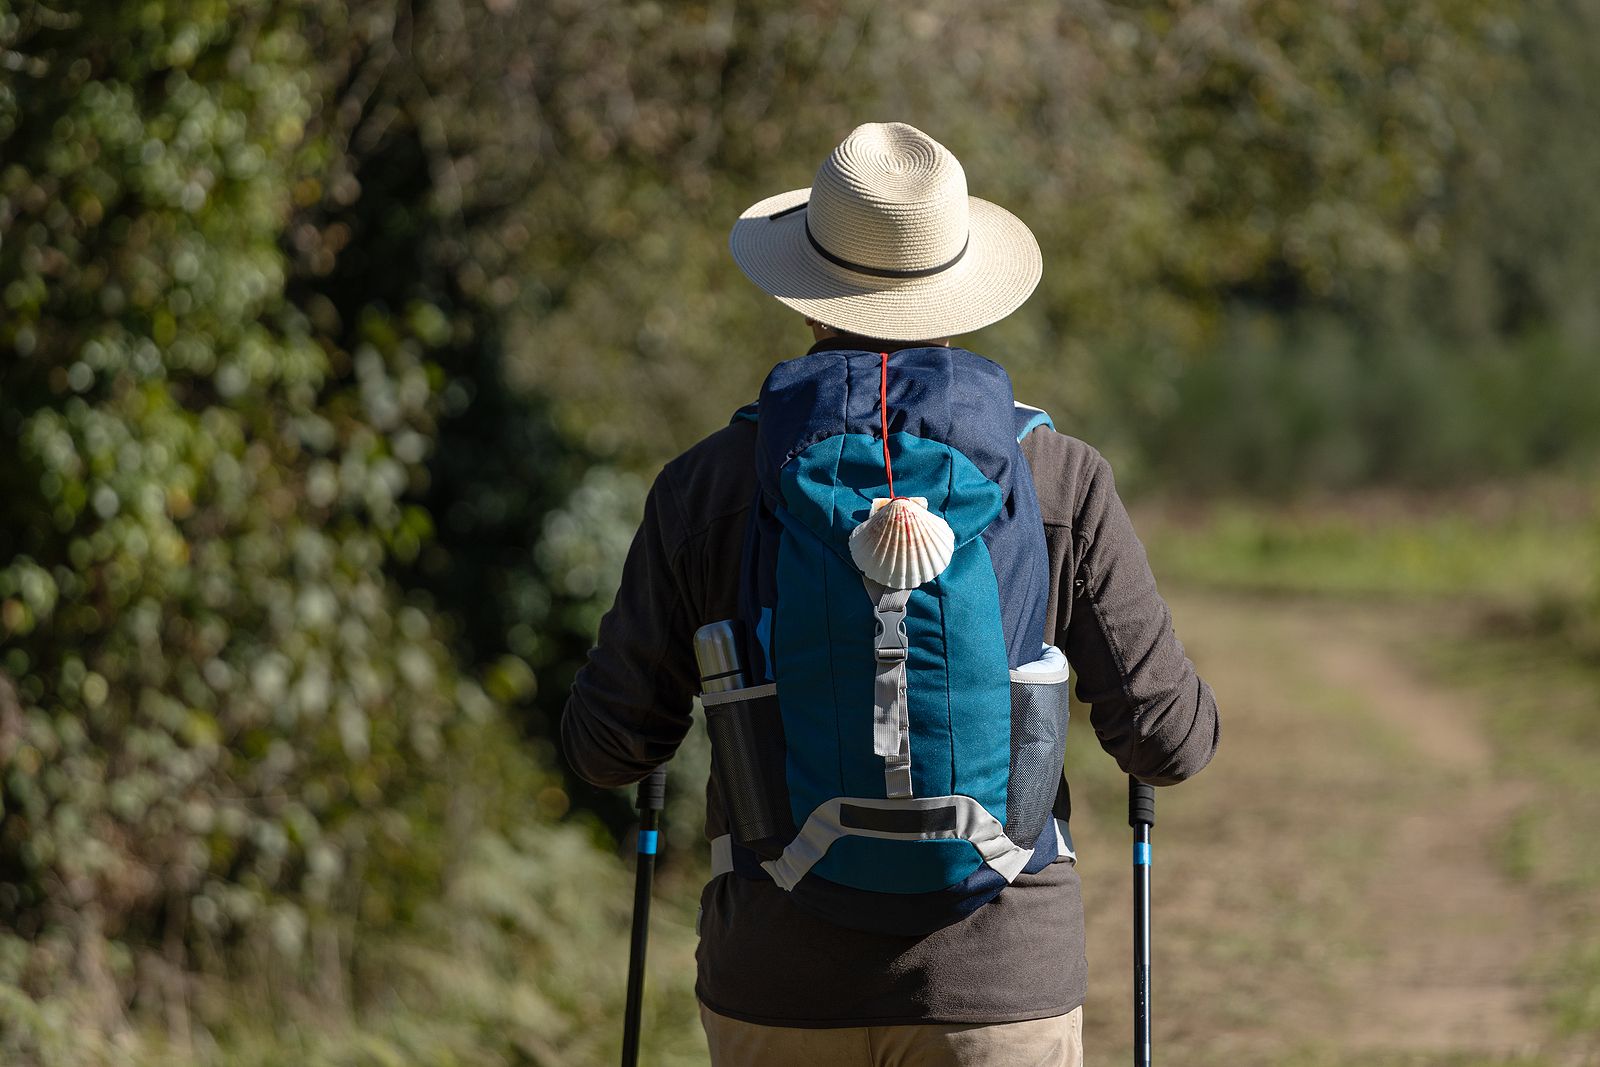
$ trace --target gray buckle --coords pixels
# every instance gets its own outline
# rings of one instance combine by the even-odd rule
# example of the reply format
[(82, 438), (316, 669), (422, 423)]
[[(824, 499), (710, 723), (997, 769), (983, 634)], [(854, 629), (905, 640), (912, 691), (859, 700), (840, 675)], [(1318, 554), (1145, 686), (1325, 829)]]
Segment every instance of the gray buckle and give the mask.
[(875, 607), (875, 616), (877, 629), (875, 647), (877, 658), (884, 661), (897, 661), (906, 659), (908, 640), (905, 626), (906, 614), (906, 605), (903, 600), (897, 605), (886, 603), (881, 599)]

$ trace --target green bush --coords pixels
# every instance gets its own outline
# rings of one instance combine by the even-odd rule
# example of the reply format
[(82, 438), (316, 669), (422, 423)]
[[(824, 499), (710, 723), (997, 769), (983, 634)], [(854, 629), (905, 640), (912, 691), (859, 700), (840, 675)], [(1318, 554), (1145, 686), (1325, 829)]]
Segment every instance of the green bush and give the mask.
[(207, 978), (236, 980), (268, 1014), (313, 996), (340, 1006), (390, 983), (364, 960), (374, 933), (415, 929), (466, 872), (482, 873), (487, 808), (503, 827), (529, 820), (498, 797), (556, 795), (531, 817), (541, 824), (565, 808), (556, 780), (515, 747), (483, 778), (484, 752), (506, 745), (499, 706), (456, 666), (428, 602), (402, 590), (392, 573), (432, 540), (433, 518), (418, 504), (452, 379), (439, 365), (449, 323), (426, 301), (364, 305), (335, 339), (317, 319), (319, 304), (286, 296), (307, 247), (299, 219), (343, 163), (323, 115), (342, 69), (318, 53), (354, 50), (379, 5), (193, 3), (100, 6), (67, 16), (33, 4), (0, 13), (0, 42), (24, 73), (0, 96), (1, 346), (16, 354), (0, 366), (0, 861), (0, 988), (26, 1026), (3, 1026), (5, 1060), (79, 1062), (76, 1032), (115, 1034), (127, 1013), (164, 1018), (177, 1035), (206, 1007)]
[[(1138, 417), (1098, 420), (1101, 441), (1127, 458), (1123, 480), (1141, 488), (1158, 486), (1170, 494), (1194, 497), (1241, 491), (1280, 498), (1372, 484), (1429, 487), (1468, 485), (1514, 478), (1524, 472), (1577, 467), (1600, 451), (1600, 391), (1592, 387), (1600, 368), (1593, 351), (1552, 331), (1471, 345), (1421, 333), (1387, 333), (1327, 315), (1272, 316), (1258, 311), (1233, 315), (1215, 348), (1186, 357), (1153, 349), (1131, 351), (1107, 377), (1110, 408)], [(1151, 365), (1164, 362), (1176, 368), (1163, 375)]]

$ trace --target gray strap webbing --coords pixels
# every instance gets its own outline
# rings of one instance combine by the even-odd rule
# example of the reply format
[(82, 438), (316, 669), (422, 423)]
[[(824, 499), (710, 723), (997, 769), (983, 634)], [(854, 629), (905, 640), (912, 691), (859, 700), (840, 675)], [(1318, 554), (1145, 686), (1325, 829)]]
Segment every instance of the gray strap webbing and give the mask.
[[(988, 865), (1011, 882), (1030, 858), (1033, 850), (1022, 848), (1006, 836), (1002, 824), (972, 797), (957, 796), (892, 799), (860, 798), (834, 798), (814, 808), (797, 836), (777, 859), (762, 862), (761, 867), (785, 890), (792, 889), (827, 852), (833, 842), (844, 835), (905, 840), (952, 838), (970, 841)], [(953, 819), (939, 829), (900, 832), (843, 825), (840, 808), (845, 805), (894, 811), (950, 809)]]
[(892, 799), (912, 796), (909, 741), (909, 717), (906, 662), (908, 653), (908, 639), (905, 621), (910, 589), (889, 589), (864, 577), (863, 581), (873, 605), (876, 619), (874, 701), (874, 752), (885, 759), (886, 795)]
[(702, 706), (709, 706), (736, 701), (753, 700), (775, 695), (777, 691), (776, 683), (769, 683), (759, 686), (742, 688), (718, 692), (704, 693), (700, 696)]
[[(713, 879), (734, 870), (731, 835), (722, 835), (712, 840), (710, 846), (710, 874)], [(1066, 823), (1062, 820), (1052, 819), (1053, 829), (1055, 834), (1058, 854), (1067, 858), (1075, 864), (1077, 858)]]

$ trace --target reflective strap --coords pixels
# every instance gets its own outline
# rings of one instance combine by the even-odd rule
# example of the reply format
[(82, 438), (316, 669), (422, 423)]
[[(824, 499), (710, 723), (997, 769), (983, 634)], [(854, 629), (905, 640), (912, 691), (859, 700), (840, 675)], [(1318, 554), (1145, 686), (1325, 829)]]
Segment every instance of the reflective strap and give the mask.
[(725, 834), (712, 840), (710, 846), (710, 872), (712, 878), (734, 871), (731, 835)]
[[(891, 799), (863, 798), (837, 798), (824, 802), (811, 813), (801, 831), (777, 859), (763, 861), (761, 866), (783, 890), (791, 890), (826, 854), (834, 841), (843, 836), (870, 837), (897, 840), (964, 839), (975, 847), (986, 863), (1010, 883), (1032, 857), (1032, 849), (1026, 849), (1006, 837), (1002, 824), (973, 798), (957, 796)], [(946, 828), (900, 832), (842, 825), (840, 806), (898, 811), (953, 809), (954, 820)]]
[[(734, 871), (732, 835), (721, 835), (710, 842), (710, 876), (714, 878)], [(1064, 820), (1052, 819), (1058, 855), (1066, 857), (1075, 864), (1077, 858), (1068, 826)], [(880, 834), (874, 833), (866, 836), (894, 837), (903, 835)], [(937, 806), (938, 798), (934, 798), (928, 807)], [(851, 801), (861, 805), (862, 801)], [(1026, 854), (1031, 857), (1031, 851)]]
[(1061, 819), (1052, 819), (1057, 843), (1058, 854), (1069, 858), (1075, 866), (1077, 858), (1068, 826), (1066, 821)]
[(876, 664), (874, 682), (874, 753), (884, 759), (886, 795), (892, 799), (912, 796), (909, 743), (909, 718), (906, 663), (908, 652), (908, 639), (905, 624), (907, 606), (911, 589), (891, 590), (863, 576), (863, 582), (873, 603), (876, 622), (874, 653)]

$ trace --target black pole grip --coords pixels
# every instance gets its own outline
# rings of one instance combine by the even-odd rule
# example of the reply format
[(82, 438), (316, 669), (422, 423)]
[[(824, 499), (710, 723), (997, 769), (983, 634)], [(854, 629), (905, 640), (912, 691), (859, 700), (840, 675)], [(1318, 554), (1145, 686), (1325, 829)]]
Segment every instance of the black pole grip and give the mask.
[(1135, 828), (1141, 825), (1150, 826), (1155, 825), (1155, 787), (1139, 781), (1130, 774), (1129, 779), (1129, 826)]
[(648, 776), (639, 782), (636, 807), (641, 811), (660, 811), (664, 808), (667, 777), (666, 765), (663, 764), (652, 770)]

